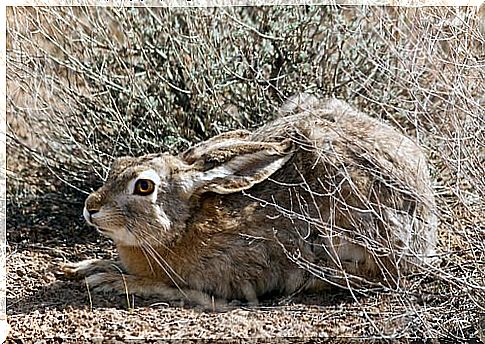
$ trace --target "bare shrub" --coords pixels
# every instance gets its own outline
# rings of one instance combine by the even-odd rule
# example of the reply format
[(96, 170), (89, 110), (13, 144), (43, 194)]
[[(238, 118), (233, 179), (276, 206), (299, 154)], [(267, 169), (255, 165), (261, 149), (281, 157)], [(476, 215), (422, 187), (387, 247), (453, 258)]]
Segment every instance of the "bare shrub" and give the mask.
[[(86, 194), (104, 178), (114, 157), (167, 150), (174, 152), (229, 129), (254, 128), (276, 116), (281, 102), (301, 91), (345, 99), (360, 109), (397, 127), (427, 149), (440, 215), (439, 256), (442, 264), (409, 277), (409, 289), (389, 291), (386, 295), (358, 291), (368, 295), (364, 300), (356, 297), (358, 307), (342, 310), (355, 335), (414, 335), (431, 337), (442, 335), (465, 337), (476, 334), (479, 315), (485, 313), (484, 232), (485, 136), (485, 34), (477, 8), (415, 8), (277, 6), (271, 7), (213, 8), (204, 9), (68, 7), (9, 8), (7, 28), (7, 67), (9, 203), (16, 203), (57, 191), (67, 184), (80, 205)], [(314, 265), (315, 273), (324, 270)]]

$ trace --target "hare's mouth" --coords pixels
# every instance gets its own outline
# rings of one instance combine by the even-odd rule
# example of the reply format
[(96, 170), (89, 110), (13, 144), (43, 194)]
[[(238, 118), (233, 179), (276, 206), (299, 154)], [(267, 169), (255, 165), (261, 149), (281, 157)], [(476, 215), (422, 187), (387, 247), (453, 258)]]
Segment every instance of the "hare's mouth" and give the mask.
[(96, 230), (100, 233), (104, 235), (112, 234), (113, 232), (113, 230), (106, 228), (104, 228), (96, 226)]

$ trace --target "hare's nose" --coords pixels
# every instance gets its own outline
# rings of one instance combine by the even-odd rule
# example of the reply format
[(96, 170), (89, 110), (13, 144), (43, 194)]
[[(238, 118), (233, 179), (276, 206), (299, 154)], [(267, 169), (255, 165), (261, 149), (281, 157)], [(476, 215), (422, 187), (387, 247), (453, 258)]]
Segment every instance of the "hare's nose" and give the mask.
[(101, 206), (100, 205), (100, 197), (97, 193), (93, 193), (86, 199), (85, 206), (85, 212), (86, 212), (91, 216), (95, 214), (100, 211)]

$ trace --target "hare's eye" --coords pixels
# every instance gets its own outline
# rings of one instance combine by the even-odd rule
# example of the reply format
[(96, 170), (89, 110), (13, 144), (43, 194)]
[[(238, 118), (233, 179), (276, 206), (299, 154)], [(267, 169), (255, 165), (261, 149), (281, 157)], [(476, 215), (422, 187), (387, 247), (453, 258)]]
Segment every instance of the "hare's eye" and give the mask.
[(155, 189), (155, 185), (153, 181), (146, 179), (141, 179), (137, 181), (135, 185), (134, 194), (141, 195), (145, 196), (150, 194), (153, 193), (154, 189)]

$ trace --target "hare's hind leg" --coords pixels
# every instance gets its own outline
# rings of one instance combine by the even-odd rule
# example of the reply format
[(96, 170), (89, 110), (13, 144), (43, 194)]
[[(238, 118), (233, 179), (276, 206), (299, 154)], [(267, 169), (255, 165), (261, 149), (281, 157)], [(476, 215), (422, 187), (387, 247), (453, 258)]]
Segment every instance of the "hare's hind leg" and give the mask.
[(113, 261), (109, 260), (95, 259), (90, 259), (78, 262), (72, 263), (66, 263), (61, 266), (62, 272), (67, 276), (80, 278), (102, 272), (123, 272), (124, 270), (120, 262)]
[(86, 284), (95, 291), (100, 292), (116, 292), (122, 294), (134, 294), (142, 296), (158, 296), (167, 301), (186, 300), (201, 306), (205, 309), (210, 310), (224, 310), (227, 305), (226, 301), (221, 299), (215, 299), (201, 291), (189, 289), (181, 289), (168, 286), (162, 282), (144, 277), (132, 275), (116, 273), (97, 273), (86, 278)]

